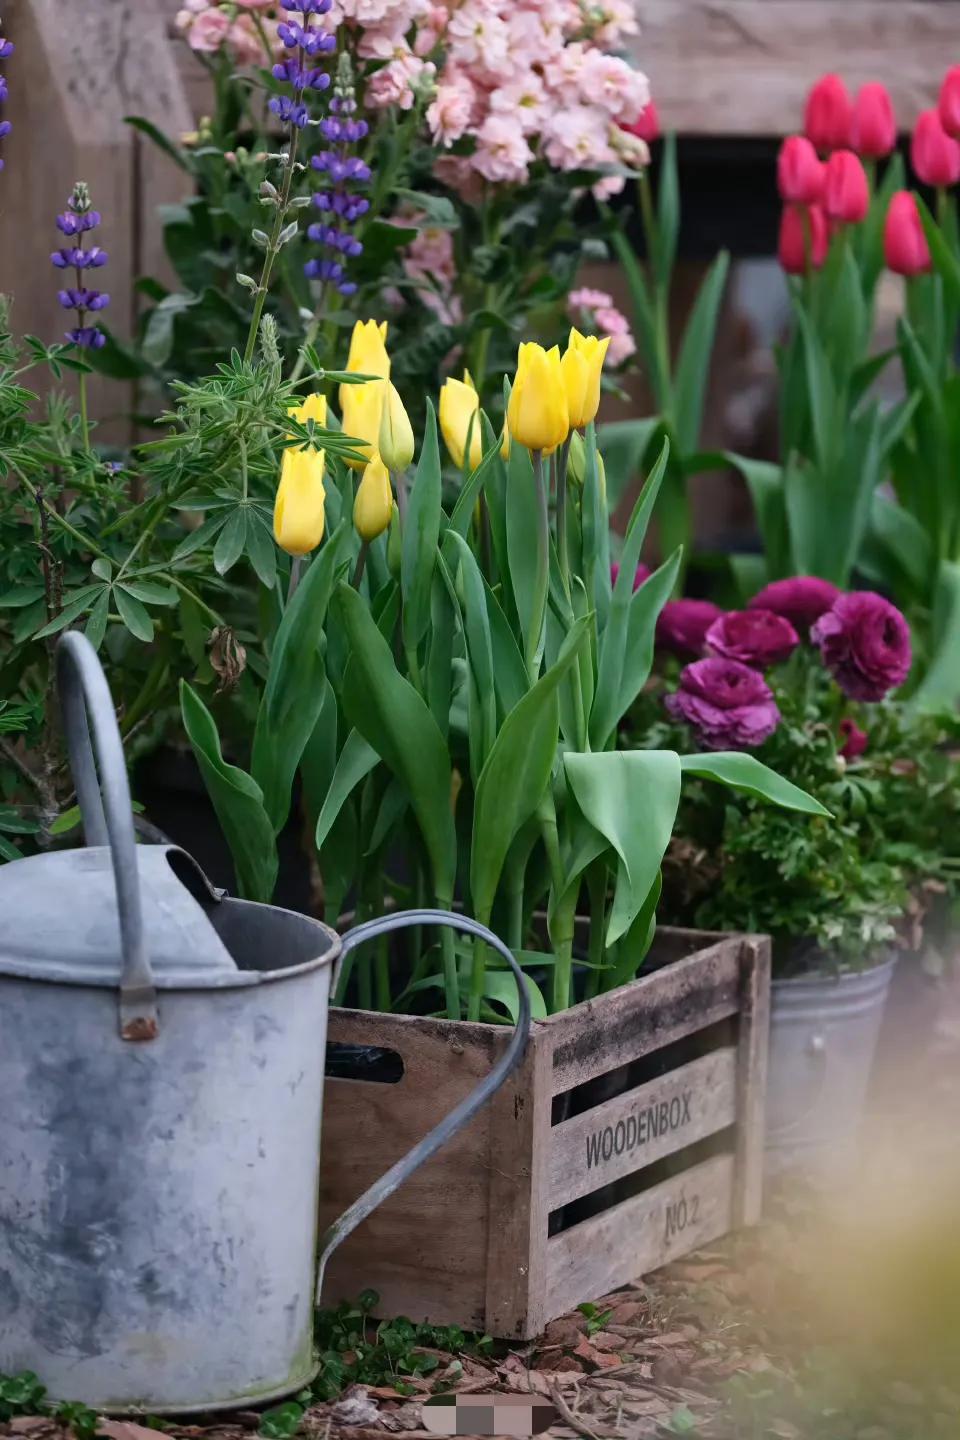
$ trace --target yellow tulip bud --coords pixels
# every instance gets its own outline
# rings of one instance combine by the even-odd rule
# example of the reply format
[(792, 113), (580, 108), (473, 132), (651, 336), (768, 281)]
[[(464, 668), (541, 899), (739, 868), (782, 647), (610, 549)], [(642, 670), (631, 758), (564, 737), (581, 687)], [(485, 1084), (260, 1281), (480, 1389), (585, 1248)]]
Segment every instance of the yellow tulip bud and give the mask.
[(480, 464), (482, 457), (482, 443), (480, 405), (479, 397), (469, 377), (469, 372), (465, 372), (464, 382), (451, 378), (447, 380), (441, 390), (439, 400), (439, 421), (445, 442), (452, 459), (458, 468), (463, 469), (468, 433), (470, 437), (469, 467), (472, 471)]
[(404, 472), (414, 458), (415, 444), (412, 426), (400, 396), (394, 385), (387, 380), (383, 402), (379, 435), (379, 453), (388, 470), (395, 472)]
[(354, 469), (362, 470), (377, 452), (384, 395), (384, 383), (390, 376), (390, 361), (386, 349), (387, 321), (380, 324), (373, 320), (356, 323), (352, 335), (347, 367), (349, 373), (377, 375), (381, 379), (360, 385), (341, 384), (339, 393), (343, 434), (363, 442), (357, 448), (363, 453), (364, 459), (346, 462)]
[(563, 443), (569, 434), (570, 424), (559, 350), (556, 346), (548, 352), (536, 343), (526, 343), (519, 346), (518, 365), (509, 402), (507, 419), (511, 437), (532, 451), (550, 451)]
[(599, 407), (601, 374), (610, 337), (583, 336), (573, 327), (570, 332), (568, 348), (561, 361), (561, 370), (567, 401), (570, 428), (575, 429), (583, 428), (595, 419)]
[(379, 455), (375, 455), (364, 471), (356, 495), (353, 516), (355, 528), (363, 541), (369, 544), (389, 526), (393, 509), (393, 497), (388, 470)]
[(283, 454), (280, 483), (276, 495), (274, 513), (274, 533), (277, 544), (291, 556), (303, 556), (319, 546), (324, 530), (324, 453), (311, 446), (287, 448)]
[(325, 426), (327, 418), (327, 400), (321, 393), (312, 393), (304, 398), (303, 402), (298, 406), (288, 407), (288, 414), (304, 425), (309, 420), (320, 426)]
[(574, 431), (570, 437), (570, 445), (568, 455), (568, 464), (567, 473), (570, 480), (577, 485), (582, 485), (584, 481), (586, 460), (584, 440), (578, 431)]

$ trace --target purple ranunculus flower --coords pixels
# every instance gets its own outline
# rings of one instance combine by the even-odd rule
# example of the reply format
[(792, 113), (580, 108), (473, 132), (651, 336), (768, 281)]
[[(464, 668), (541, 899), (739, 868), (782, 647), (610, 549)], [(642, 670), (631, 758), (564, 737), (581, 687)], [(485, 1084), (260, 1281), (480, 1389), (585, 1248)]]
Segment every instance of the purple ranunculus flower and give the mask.
[[(649, 577), (651, 573), (650, 568), (641, 562), (636, 568), (633, 581), (632, 590), (635, 593), (640, 587)], [(614, 561), (610, 566), (611, 586), (615, 586), (620, 570), (620, 565)]]
[(811, 631), (811, 638), (819, 647), (824, 662), (843, 691), (852, 699), (876, 702), (904, 683), (909, 673), (912, 657), (910, 629), (903, 615), (895, 606), (878, 594), (864, 591), (841, 594), (831, 609), (821, 616)]
[(304, 269), (308, 278), (321, 282), (316, 309), (322, 307), (326, 285), (333, 283), (340, 294), (348, 296), (356, 292), (357, 284), (348, 277), (346, 262), (363, 254), (363, 244), (350, 229), (370, 208), (370, 200), (358, 193), (372, 177), (370, 167), (351, 150), (368, 136), (369, 126), (365, 120), (355, 118), (357, 105), (350, 55), (344, 50), (340, 55), (329, 115), (321, 122), (320, 132), (331, 148), (322, 150), (311, 158), (311, 167), (325, 178), (325, 186), (312, 197), (323, 219), (308, 226), (307, 237), (327, 252), (306, 262)]
[(799, 636), (790, 621), (774, 612), (762, 609), (727, 612), (718, 617), (706, 632), (705, 643), (708, 653), (744, 663), (762, 670), (786, 660), (799, 644)]
[(81, 349), (101, 349), (106, 342), (106, 336), (98, 327), (87, 323), (87, 314), (103, 310), (109, 303), (109, 295), (85, 284), (84, 272), (102, 267), (107, 261), (107, 252), (96, 245), (86, 247), (85, 239), (101, 222), (101, 214), (92, 208), (88, 187), (81, 181), (75, 185), (65, 211), (57, 219), (56, 223), (62, 234), (72, 239), (75, 243), (51, 253), (51, 261), (58, 270), (73, 269), (75, 273), (75, 284), (58, 290), (59, 303), (65, 309), (74, 310), (76, 323), (65, 333), (65, 340)]
[(839, 728), (840, 736), (844, 743), (838, 752), (845, 760), (853, 760), (859, 758), (866, 750), (868, 746), (868, 734), (856, 724), (852, 718), (846, 717), (840, 721)]
[(777, 728), (781, 716), (772, 692), (760, 673), (741, 662), (719, 658), (707, 658), (688, 665), (681, 674), (679, 690), (666, 698), (665, 704), (669, 714), (688, 723), (696, 732), (701, 743), (708, 749), (752, 749), (762, 744)]
[(656, 643), (659, 648), (683, 656), (700, 656), (703, 652), (706, 632), (723, 611), (712, 602), (694, 599), (679, 599), (666, 602), (658, 618), (656, 629)]
[(748, 602), (749, 608), (767, 610), (790, 621), (798, 632), (805, 635), (822, 614), (831, 608), (841, 592), (833, 583), (814, 576), (798, 576), (769, 583)]

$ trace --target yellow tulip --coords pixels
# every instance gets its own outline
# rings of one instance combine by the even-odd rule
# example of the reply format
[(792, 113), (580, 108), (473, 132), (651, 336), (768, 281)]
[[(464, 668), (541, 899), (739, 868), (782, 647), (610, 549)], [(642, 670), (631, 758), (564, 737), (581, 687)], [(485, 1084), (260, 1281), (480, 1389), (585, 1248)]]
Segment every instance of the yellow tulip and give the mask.
[(274, 533), (277, 544), (291, 556), (304, 556), (320, 544), (324, 530), (324, 453), (311, 446), (286, 448), (283, 454), (280, 483), (276, 495), (274, 513)]
[(355, 528), (363, 541), (369, 543), (378, 537), (389, 526), (393, 509), (393, 497), (388, 470), (379, 455), (375, 455), (364, 471), (356, 495), (353, 516)]
[(321, 393), (314, 393), (307, 396), (300, 405), (288, 408), (288, 414), (302, 424), (310, 420), (322, 427), (326, 425), (327, 415), (327, 400)]
[(343, 434), (363, 442), (358, 448), (365, 458), (346, 462), (354, 469), (362, 470), (377, 452), (385, 386), (390, 374), (390, 360), (386, 350), (387, 322), (368, 321), (355, 323), (346, 369), (350, 373), (376, 375), (381, 379), (360, 385), (341, 384), (339, 393)]
[(599, 409), (601, 372), (611, 337), (584, 336), (572, 327), (568, 347), (561, 361), (561, 371), (567, 400), (570, 428), (581, 429), (594, 420)]
[(411, 422), (396, 387), (390, 382), (386, 382), (386, 394), (383, 401), (379, 438), (379, 454), (389, 471), (402, 472), (408, 468), (414, 458), (415, 444)]
[(564, 386), (559, 348), (555, 347), (548, 352), (536, 343), (526, 343), (519, 346), (518, 365), (509, 402), (507, 420), (512, 438), (532, 451), (550, 451), (563, 443), (567, 438), (570, 428), (566, 391)]
[(463, 469), (468, 432), (470, 437), (469, 469), (473, 470), (479, 465), (482, 458), (482, 440), (479, 396), (474, 387), (468, 371), (464, 371), (464, 382), (449, 378), (442, 387), (439, 399), (439, 421), (446, 445), (457, 468)]

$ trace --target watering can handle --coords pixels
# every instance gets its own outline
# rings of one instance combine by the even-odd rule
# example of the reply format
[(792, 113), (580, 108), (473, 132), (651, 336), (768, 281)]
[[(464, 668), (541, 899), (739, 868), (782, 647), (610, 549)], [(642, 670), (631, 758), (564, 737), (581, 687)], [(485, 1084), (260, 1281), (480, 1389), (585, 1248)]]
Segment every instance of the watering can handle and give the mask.
[(527, 1047), (531, 1015), (529, 993), (523, 972), (507, 946), (490, 930), (470, 918), (441, 910), (426, 909), (401, 912), (369, 921), (351, 930), (342, 940), (342, 956), (372, 938), (397, 930), (420, 925), (446, 926), (482, 939), (507, 962), (517, 982), (519, 1001), (519, 1015), (507, 1048), (487, 1075), (447, 1116), (365, 1192), (329, 1227), (320, 1240), (318, 1259), (316, 1299), (319, 1304), (325, 1266), (333, 1250), (416, 1170), (462, 1128), (500, 1087), (519, 1063)]
[(108, 684), (93, 646), (81, 632), (67, 630), (58, 643), (56, 659), (57, 681), (71, 769), (75, 785), (86, 845), (110, 848), (116, 890), (123, 961), (120, 988), (120, 1033), (124, 1040), (137, 1041), (155, 1039), (158, 1027), (155, 985), (145, 945), (132, 807), (121, 737)]

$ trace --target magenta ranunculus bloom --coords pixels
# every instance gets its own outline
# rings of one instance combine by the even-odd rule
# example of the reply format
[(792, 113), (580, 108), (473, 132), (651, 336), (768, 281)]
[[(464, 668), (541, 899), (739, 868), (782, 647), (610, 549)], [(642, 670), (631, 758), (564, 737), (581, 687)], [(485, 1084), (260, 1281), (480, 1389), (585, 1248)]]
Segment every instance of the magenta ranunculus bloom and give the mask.
[(656, 630), (656, 643), (659, 648), (681, 655), (701, 656), (703, 652), (705, 635), (710, 626), (723, 612), (712, 602), (693, 599), (680, 599), (667, 602), (658, 618)]
[(868, 746), (868, 734), (860, 728), (852, 718), (846, 717), (840, 721), (839, 728), (840, 736), (844, 743), (838, 752), (845, 760), (854, 760), (860, 757), (866, 750)]
[(691, 724), (705, 748), (718, 750), (755, 748), (763, 743), (777, 727), (781, 717), (772, 692), (759, 672), (739, 662), (718, 658), (708, 658), (688, 665), (680, 675), (680, 689), (666, 698), (665, 705), (670, 715)]
[[(651, 574), (650, 568), (641, 562), (636, 568), (632, 588), (634, 592), (640, 587)], [(611, 574), (611, 585), (615, 585), (617, 580), (620, 568), (619, 564), (615, 562), (610, 566)]]
[(773, 582), (762, 589), (749, 602), (749, 609), (763, 609), (784, 617), (801, 633), (805, 634), (821, 615), (831, 608), (841, 592), (833, 583), (814, 576), (798, 576)]
[(840, 595), (831, 609), (819, 618), (811, 632), (811, 639), (819, 646), (824, 663), (845, 693), (853, 699), (876, 702), (904, 683), (909, 673), (912, 657), (910, 629), (902, 613), (890, 602), (874, 592), (854, 592)]
[(786, 660), (799, 645), (799, 636), (788, 619), (769, 610), (757, 608), (723, 614), (706, 631), (705, 642), (708, 653), (732, 660), (736, 660), (761, 670)]

